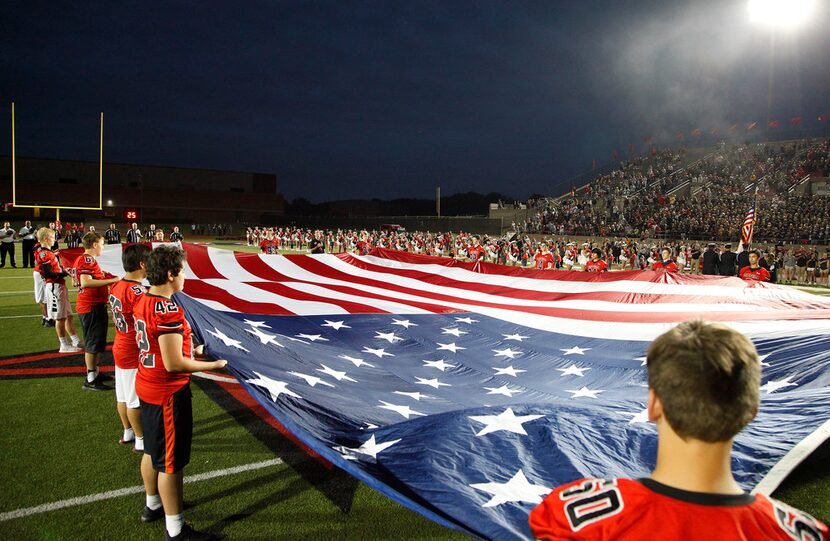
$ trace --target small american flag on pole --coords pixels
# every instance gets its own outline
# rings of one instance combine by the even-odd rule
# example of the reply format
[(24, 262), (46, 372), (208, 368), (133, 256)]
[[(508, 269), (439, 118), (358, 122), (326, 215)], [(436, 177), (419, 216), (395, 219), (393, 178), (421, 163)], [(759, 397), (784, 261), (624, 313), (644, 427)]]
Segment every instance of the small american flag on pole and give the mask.
[(752, 242), (753, 230), (756, 219), (755, 218), (755, 200), (753, 203), (747, 214), (742, 226), (741, 231), (742, 236), (741, 240), (743, 245), (749, 244)]

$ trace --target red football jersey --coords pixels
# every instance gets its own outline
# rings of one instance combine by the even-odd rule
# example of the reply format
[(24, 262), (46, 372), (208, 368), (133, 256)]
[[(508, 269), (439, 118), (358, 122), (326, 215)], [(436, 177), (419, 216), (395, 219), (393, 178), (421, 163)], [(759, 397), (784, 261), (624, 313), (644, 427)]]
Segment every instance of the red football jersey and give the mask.
[(806, 514), (761, 494), (726, 495), (691, 492), (670, 487), (649, 479), (636, 480), (622, 479), (584, 479), (558, 487), (530, 513), (529, 524), (536, 538), (550, 540), (610, 540), (681, 539), (685, 541), (740, 540), (828, 540), (827, 526)]
[(584, 270), (588, 272), (600, 272), (607, 271), (608, 269), (607, 263), (601, 259), (595, 262), (591, 260), (587, 262)]
[(174, 393), (189, 383), (190, 373), (172, 373), (167, 371), (164, 365), (158, 340), (161, 335), (172, 333), (181, 334), (183, 338), (182, 353), (184, 357), (192, 358), (191, 341), (191, 328), (185, 317), (183, 309), (172, 300), (161, 296), (145, 293), (136, 300), (133, 310), (136, 340), (139, 350), (139, 366), (136, 381), (136, 391), (140, 399), (149, 403), (161, 405)]
[(476, 261), (483, 258), (484, 252), (484, 248), (480, 245), (478, 246), (471, 246), (467, 248), (468, 258)]
[(76, 310), (79, 314), (91, 312), (95, 305), (106, 303), (108, 298), (108, 286), (89, 288), (81, 288), (80, 283), (81, 275), (86, 274), (97, 280), (104, 279), (108, 276), (101, 270), (95, 257), (87, 254), (82, 254), (73, 262), (72, 269), (73, 282), (79, 290), (76, 302)]
[(771, 276), (768, 270), (762, 267), (759, 267), (755, 269), (752, 269), (748, 266), (747, 266), (740, 269), (739, 274), (740, 278), (749, 281), (762, 281), (766, 282), (770, 280)]
[(39, 252), (44, 249), (38, 241), (33, 247), (34, 260), (35, 260), (34, 272), (41, 273), (41, 264), (40, 260), (38, 256)]
[(110, 286), (109, 302), (116, 331), (112, 352), (116, 366), (123, 369), (134, 369), (138, 368), (139, 349), (136, 340), (136, 333), (134, 327), (134, 306), (138, 298), (146, 292), (140, 282), (123, 279)]
[(678, 266), (674, 261), (670, 260), (668, 262), (660, 261), (656, 261), (652, 266), (652, 270), (657, 271), (674, 272), (678, 272)]
[(540, 253), (535, 254), (535, 265), (536, 269), (542, 269), (542, 270), (554, 268), (554, 260), (553, 256), (550, 252), (546, 253)]
[(277, 254), (279, 253), (278, 249), (279, 243), (276, 239), (272, 240), (266, 239), (260, 242), (260, 248), (263, 253), (270, 254)]
[[(51, 267), (52, 272), (57, 273), (61, 272), (60, 264), (57, 255), (53, 251), (41, 247), (40, 249), (35, 251), (36, 269), (42, 274), (42, 269), (44, 265)], [(55, 279), (47, 278), (43, 276), (45, 283), (65, 283), (65, 278)]]

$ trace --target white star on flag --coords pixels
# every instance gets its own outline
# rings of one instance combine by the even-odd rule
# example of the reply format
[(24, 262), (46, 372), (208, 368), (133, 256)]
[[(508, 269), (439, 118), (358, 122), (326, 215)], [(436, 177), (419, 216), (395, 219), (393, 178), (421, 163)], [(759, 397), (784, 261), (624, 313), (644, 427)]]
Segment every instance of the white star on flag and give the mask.
[(357, 454), (361, 454), (370, 456), (374, 459), (377, 459), (377, 454), (401, 441), (401, 439), (397, 439), (382, 443), (377, 443), (374, 434), (358, 448), (353, 450)]
[(511, 502), (519, 502), (537, 504), (541, 502), (543, 497), (550, 493), (552, 489), (544, 486), (531, 484), (527, 479), (520, 468), (515, 475), (506, 483), (491, 482), (470, 484), (471, 487), (491, 494), (492, 498), (481, 506), (484, 507), (492, 507)]
[(641, 363), (641, 366), (646, 366), (647, 364), (647, 356), (641, 356), (643, 357), (638, 357), (633, 359), (633, 360), (642, 362)]
[(771, 367), (770, 363), (764, 362), (768, 357), (772, 355), (772, 353), (768, 353), (770, 354), (759, 355), (759, 358), (760, 366), (765, 367)]
[(382, 333), (376, 331), (376, 335), (375, 339), (384, 340), (388, 341), (390, 344), (394, 344), (394, 343), (399, 341), (403, 341), (403, 338), (398, 337), (393, 333)]
[(480, 416), (470, 416), (469, 418), (486, 426), (482, 429), (475, 436), (481, 436), (498, 431), (503, 430), (523, 435), (528, 435), (522, 425), (527, 422), (543, 417), (543, 415), (536, 415), (516, 416), (510, 407), (498, 415)]
[(338, 371), (334, 370), (321, 363), (322, 369), (316, 369), (316, 370), (331, 376), (340, 381), (344, 380), (354, 382), (358, 382), (348, 376), (347, 376), (345, 371)]
[(386, 356), (394, 356), (394, 354), (388, 353), (387, 354), (383, 348), (369, 348), (368, 346), (364, 346), (364, 348), (362, 352), (371, 354), (375, 355), (379, 358)]
[(571, 364), (570, 366), (564, 369), (555, 369), (563, 373), (559, 376), (562, 377), (569, 375), (573, 375), (581, 377), (584, 376), (584, 372), (591, 369), (589, 368), (578, 368), (575, 364)]
[(499, 350), (497, 349), (491, 350), (496, 354), (495, 357), (501, 357), (501, 356), (512, 359), (522, 354), (522, 352), (518, 351), (514, 351), (510, 348), (505, 348), (507, 349)]
[(453, 368), (457, 365), (447, 363), (442, 359), (436, 360), (438, 361), (433, 361), (423, 360), (424, 363), (424, 367), (436, 368), (443, 372), (448, 368)]
[(338, 358), (352, 362), (356, 367), (360, 367), (364, 365), (371, 367), (375, 366), (359, 358), (355, 358), (347, 355), (339, 355)]
[(249, 333), (257, 336), (263, 345), (268, 345), (266, 344), (273, 343), (280, 347), (285, 347), (276, 340), (276, 335), (271, 335), (261, 330), (255, 326), (253, 330), (249, 329), (244, 329)]
[(512, 398), (513, 394), (518, 394), (524, 391), (513, 389), (508, 388), (506, 384), (501, 386), (502, 387), (496, 388), (485, 387), (489, 392), (486, 394), (500, 394)]
[(333, 446), (332, 449), (343, 455), (342, 457), (344, 460), (357, 461), (358, 457), (354, 453), (354, 449), (343, 446)]
[(408, 419), (413, 415), (421, 416), (425, 416), (426, 414), (410, 409), (408, 406), (401, 405), (397, 405), (393, 404), (380, 400), (381, 404), (384, 404), (379, 408), (394, 411), (399, 414)]
[(521, 342), (524, 341), (522, 340), (530, 337), (528, 336), (524, 336), (517, 333), (517, 334), (505, 334), (501, 335), (503, 336), (505, 340), (513, 340)]
[(394, 319), (392, 323), (394, 325), (398, 325), (406, 328), (407, 329), (412, 326), (419, 326), (416, 324), (412, 323), (408, 320), (400, 320)]
[(452, 385), (440, 382), (437, 378), (429, 379), (418, 377), (416, 375), (416, 380), (415, 384), (427, 385), (437, 389), (442, 386), (450, 386)]
[(520, 369), (515, 369), (512, 365), (506, 368), (492, 367), (496, 372), (495, 375), (508, 375), (513, 377), (517, 377), (518, 373), (526, 372), (526, 370)]
[(474, 320), (469, 317), (464, 317), (466, 318), (455, 318), (455, 321), (461, 323), (471, 324), (479, 322), (477, 321), (479, 320)]
[(239, 349), (243, 351), (248, 352), (249, 350), (241, 346), (241, 341), (232, 339), (216, 328), (215, 331), (216, 332), (208, 330), (206, 332), (214, 336), (223, 342), (226, 346), (230, 346)]
[(437, 343), (438, 347), (437, 350), (446, 350), (455, 353), (459, 350), (463, 350), (467, 348), (465, 348), (460, 346), (458, 346), (454, 343), (446, 344), (441, 343)]
[(779, 389), (791, 386), (796, 386), (798, 385), (789, 381), (793, 376), (789, 376), (781, 380), (775, 381), (771, 380), (766, 383), (760, 387), (760, 390), (766, 392), (766, 394), (771, 394)]
[(572, 393), (572, 398), (583, 397), (594, 398), (598, 398), (597, 395), (605, 391), (601, 390), (591, 390), (584, 386), (578, 390), (568, 390), (566, 391)]
[(631, 416), (631, 418), (628, 423), (629, 424), (648, 423), (649, 421), (647, 408), (646, 408), (636, 413), (628, 412), (624, 414)]
[(335, 321), (323, 320), (326, 322), (320, 326), (326, 327), (330, 327), (335, 330), (339, 330), (342, 328), (351, 328), (349, 325), (345, 325), (344, 321)]
[(563, 355), (568, 355), (575, 354), (584, 355), (584, 352), (589, 350), (592, 348), (581, 348), (577, 346), (571, 348), (567, 349), (561, 349), (559, 350), (563, 352)]
[(464, 334), (468, 334), (468, 332), (464, 331), (462, 331), (458, 328), (442, 328), (442, 334), (455, 335), (453, 336), (459, 337)]
[(246, 382), (264, 388), (269, 391), (272, 401), (276, 402), (280, 394), (284, 394), (298, 398), (302, 398), (301, 396), (287, 389), (287, 382), (279, 381), (255, 372), (253, 373), (259, 378), (255, 379), (247, 379)]
[(244, 323), (250, 326), (257, 328), (261, 327), (268, 328), (272, 328), (263, 321), (255, 321), (244, 319)]
[(417, 392), (411, 392), (397, 391), (393, 391), (394, 394), (398, 394), (400, 395), (407, 396), (419, 402), (421, 398), (432, 398), (428, 395)]
[(334, 387), (334, 385), (318, 377), (297, 372), (290, 372), (288, 373), (298, 377), (305, 380), (311, 387), (315, 387), (317, 384), (326, 385), (324, 386)]
[(294, 335), (299, 338), (304, 338), (311, 341), (311, 342), (322, 341), (328, 341), (328, 339), (322, 337), (322, 335), (317, 334), (313, 334), (315, 335), (299, 333), (301, 334)]

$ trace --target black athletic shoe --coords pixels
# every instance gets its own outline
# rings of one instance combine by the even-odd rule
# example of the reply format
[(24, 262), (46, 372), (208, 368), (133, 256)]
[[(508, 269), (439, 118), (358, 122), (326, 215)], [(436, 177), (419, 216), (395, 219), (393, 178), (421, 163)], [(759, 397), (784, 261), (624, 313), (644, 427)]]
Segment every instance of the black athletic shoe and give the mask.
[(100, 371), (96, 379), (100, 381), (111, 381), (114, 379), (112, 375), (101, 372)]
[(47, 327), (48, 325), (48, 320), (46, 318), (42, 318), (42, 325), (43, 327)]
[(56, 321), (53, 319), (48, 319), (47, 322), (47, 326), (51, 327), (55, 327)]
[(189, 524), (185, 523), (179, 535), (172, 537), (165, 531), (165, 539), (168, 541), (215, 541), (222, 538), (210, 533), (195, 531)]
[(162, 506), (155, 510), (150, 509), (146, 505), (141, 516), (141, 522), (145, 523), (149, 523), (154, 522), (164, 517), (164, 510)]
[(100, 380), (100, 378), (95, 378), (92, 382), (86, 381), (84, 382), (83, 387), (82, 385), (83, 390), (95, 391), (99, 391), (110, 390), (110, 388), (104, 385)]

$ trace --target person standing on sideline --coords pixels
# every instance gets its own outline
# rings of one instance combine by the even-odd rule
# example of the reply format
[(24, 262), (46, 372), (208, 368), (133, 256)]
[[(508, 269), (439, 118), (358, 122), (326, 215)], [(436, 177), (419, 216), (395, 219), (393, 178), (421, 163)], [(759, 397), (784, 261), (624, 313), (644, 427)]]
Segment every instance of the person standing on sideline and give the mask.
[(10, 259), (10, 263), (13, 268), (17, 267), (15, 259), (15, 251), (14, 240), (16, 236), (15, 230), (11, 228), (9, 222), (4, 222), (3, 228), (0, 231), (0, 268), (5, 266), (7, 254)]
[[(33, 255), (35, 263), (33, 271), (34, 293), (35, 302), (39, 305), (42, 317), (42, 327), (55, 326), (55, 320), (50, 319), (47, 309), (46, 290), (46, 285), (41, 270), (40, 260), (38, 256), (39, 251), (44, 249), (38, 241), (34, 246), (33, 251)], [(34, 234), (37, 236), (37, 232)]]
[(138, 367), (139, 350), (136, 341), (133, 313), (135, 303), (146, 291), (141, 282), (146, 276), (146, 260), (152, 248), (144, 244), (129, 244), (122, 253), (122, 263), (126, 272), (124, 277), (112, 285), (108, 299), (116, 332), (112, 350), (115, 366), (115, 383), (117, 411), (123, 427), (123, 434), (118, 443), (123, 444), (130, 444), (134, 442), (134, 452), (144, 452), (143, 433), (140, 416), (140, 404), (135, 389), (135, 383)]
[(173, 232), (170, 234), (169, 238), (170, 242), (182, 242), (184, 239), (183, 235), (181, 234), (178, 226), (174, 226), (173, 228)]
[(138, 228), (137, 223), (132, 223), (131, 228), (127, 233), (127, 243), (136, 243), (141, 242), (142, 238), (141, 232)]
[(145, 486), (146, 502), (142, 520), (148, 522), (165, 516), (166, 540), (211, 539), (209, 535), (194, 530), (183, 520), (183, 470), (190, 460), (192, 436), (192, 403), (189, 383), (190, 373), (225, 368), (226, 360), (204, 361), (192, 359), (193, 352), (200, 353), (201, 346), (192, 349), (192, 332), (183, 309), (171, 298), (174, 294), (183, 290), (185, 279), (184, 263), (187, 253), (174, 245), (160, 245), (147, 256), (146, 269), (150, 290), (136, 300), (133, 311), (137, 343), (140, 350), (136, 390), (140, 400), (141, 421), (144, 431), (145, 454), (142, 459), (141, 470)]
[(105, 351), (108, 325), (108, 317), (106, 306), (108, 299), (108, 286), (118, 281), (117, 277), (104, 273), (100, 268), (96, 259), (103, 252), (104, 240), (100, 234), (90, 230), (83, 237), (84, 253), (77, 258), (72, 266), (73, 278), (79, 291), (76, 301), (76, 310), (80, 317), (84, 333), (85, 359), (87, 375), (83, 388), (87, 390), (105, 390), (98, 367), (101, 358)]
[(59, 353), (76, 353), (82, 351), (79, 346), (79, 339), (75, 331), (65, 280), (68, 275), (61, 267), (56, 255), (52, 250), (43, 247), (54, 245), (54, 230), (47, 228), (41, 228), (36, 235), (42, 247), (37, 252), (36, 256), (44, 284), (44, 295), (47, 308), (47, 317), (55, 322), (55, 329), (60, 344)]
[(604, 540), (681, 539), (686, 541), (733, 540), (751, 540), (790, 541), (795, 539), (819, 541), (828, 539), (828, 527), (809, 515), (764, 495), (746, 493), (734, 479), (730, 460), (734, 437), (757, 416), (760, 403), (760, 360), (754, 344), (740, 333), (723, 325), (706, 323), (698, 320), (682, 323), (657, 338), (647, 352), (648, 392), (647, 413), (657, 432), (656, 466), (649, 477), (639, 479), (609, 478), (582, 479), (556, 488), (529, 515), (529, 525), (536, 539), (557, 540)]
[(32, 226), (31, 222), (27, 220), (18, 232), (18, 236), (22, 239), (22, 259), (23, 257), (22, 267), (25, 268), (29, 267), (34, 268), (35, 266), (34, 255), (35, 235), (36, 231)]
[(737, 257), (735, 253), (731, 251), (731, 244), (725, 244), (722, 252), (720, 255), (718, 266), (718, 274), (722, 276), (736, 276), (736, 261)]
[(111, 223), (107, 231), (105, 231), (104, 236), (107, 245), (121, 244), (121, 236), (114, 223)]
[(719, 257), (715, 249), (715, 244), (710, 242), (702, 255), (703, 262), (702, 265), (702, 274), (707, 275), (718, 275), (719, 271), (718, 272)]

